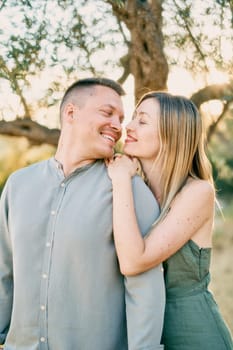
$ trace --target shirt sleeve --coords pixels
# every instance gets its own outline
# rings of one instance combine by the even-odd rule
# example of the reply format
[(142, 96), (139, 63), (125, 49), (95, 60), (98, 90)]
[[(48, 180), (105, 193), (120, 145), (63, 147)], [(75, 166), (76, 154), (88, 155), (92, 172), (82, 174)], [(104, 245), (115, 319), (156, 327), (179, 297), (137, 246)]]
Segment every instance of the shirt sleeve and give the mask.
[(13, 267), (12, 260), (11, 243), (9, 234), (8, 223), (8, 190), (6, 185), (2, 193), (0, 201), (0, 344), (3, 344), (5, 341), (9, 327), (11, 318), (12, 305), (13, 295)]
[[(157, 350), (165, 348), (160, 344), (162, 333), (165, 304), (165, 290), (162, 266), (160, 263), (158, 266), (135, 276), (125, 277), (125, 290), (126, 312), (127, 322), (128, 344), (128, 350)], [(148, 232), (151, 226), (159, 214), (159, 207), (152, 193), (140, 178), (137, 176), (133, 178), (133, 189), (136, 215), (141, 232), (144, 236)]]

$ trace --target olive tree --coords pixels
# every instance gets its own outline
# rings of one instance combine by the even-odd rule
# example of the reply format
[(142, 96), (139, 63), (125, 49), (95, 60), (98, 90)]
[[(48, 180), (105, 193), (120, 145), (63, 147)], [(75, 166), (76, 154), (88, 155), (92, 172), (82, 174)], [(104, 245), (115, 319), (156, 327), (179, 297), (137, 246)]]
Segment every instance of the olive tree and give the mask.
[[(1, 23), (0, 34), (0, 71), (1, 91), (7, 87), (17, 98), (17, 106), (14, 110), (13, 117), (9, 118), (6, 111), (1, 110), (0, 133), (5, 135), (24, 136), (33, 144), (46, 143), (56, 145), (59, 135), (59, 128), (49, 128), (45, 122), (42, 126), (36, 119), (35, 112), (40, 108), (55, 105), (61, 97), (62, 92), (70, 81), (85, 75), (105, 75), (112, 77), (113, 72), (119, 82), (123, 84), (129, 76), (133, 76), (134, 81), (135, 101), (147, 90), (166, 90), (169, 72), (174, 67), (182, 67), (190, 71), (193, 76), (201, 75), (205, 84), (190, 97), (200, 109), (203, 104), (212, 100), (218, 100), (222, 106), (221, 112), (210, 121), (208, 136), (209, 140), (216, 130), (218, 123), (227, 115), (232, 114), (233, 87), (232, 80), (232, 60), (228, 52), (232, 52), (233, 4), (232, 0), (214, 0), (209, 2), (185, 0), (105, 0), (90, 1), (58, 0), (4, 0), (0, 8)], [(48, 76), (57, 69), (58, 74), (44, 82), (44, 92), (33, 100), (29, 97), (35, 77), (43, 74)], [(229, 81), (223, 84), (209, 84), (207, 78), (213, 68), (229, 74)]]

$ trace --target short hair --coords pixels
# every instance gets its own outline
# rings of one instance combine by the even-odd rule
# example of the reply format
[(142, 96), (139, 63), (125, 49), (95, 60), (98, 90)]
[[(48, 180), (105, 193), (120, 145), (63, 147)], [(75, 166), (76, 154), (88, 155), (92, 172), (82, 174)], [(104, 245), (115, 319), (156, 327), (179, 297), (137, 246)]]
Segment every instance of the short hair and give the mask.
[(60, 112), (64, 104), (73, 93), (73, 92), (77, 92), (80, 90), (94, 87), (97, 85), (108, 87), (112, 89), (120, 96), (126, 95), (125, 94), (125, 92), (121, 85), (115, 81), (110, 79), (97, 77), (93, 77), (89, 78), (86, 78), (75, 81), (71, 86), (69, 86), (64, 95), (61, 102), (60, 107)]

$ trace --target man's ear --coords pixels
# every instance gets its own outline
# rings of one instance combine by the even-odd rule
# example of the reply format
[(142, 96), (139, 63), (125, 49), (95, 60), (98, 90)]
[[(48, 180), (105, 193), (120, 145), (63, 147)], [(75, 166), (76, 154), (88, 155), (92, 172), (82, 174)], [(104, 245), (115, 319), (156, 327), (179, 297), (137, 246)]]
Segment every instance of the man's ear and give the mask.
[(68, 103), (64, 108), (63, 115), (64, 115), (64, 119), (69, 123), (73, 122), (74, 117), (75, 113), (77, 116), (77, 111), (75, 110), (77, 110), (76, 106), (72, 103)]

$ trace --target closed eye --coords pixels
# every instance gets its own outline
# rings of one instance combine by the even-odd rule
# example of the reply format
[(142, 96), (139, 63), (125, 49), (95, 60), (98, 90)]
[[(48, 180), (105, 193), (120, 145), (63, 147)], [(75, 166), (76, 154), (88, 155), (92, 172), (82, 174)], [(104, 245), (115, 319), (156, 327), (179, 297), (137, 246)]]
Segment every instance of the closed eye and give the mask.
[(105, 116), (110, 117), (112, 114), (112, 109), (111, 111), (109, 110), (100, 110), (101, 113)]
[(139, 119), (139, 124), (144, 125), (148, 123), (144, 120), (140, 119)]
[(148, 123), (147, 122), (145, 119), (146, 118), (144, 118), (135, 112), (134, 114), (133, 112), (132, 120), (136, 120), (138, 123), (139, 124), (143, 125)]

